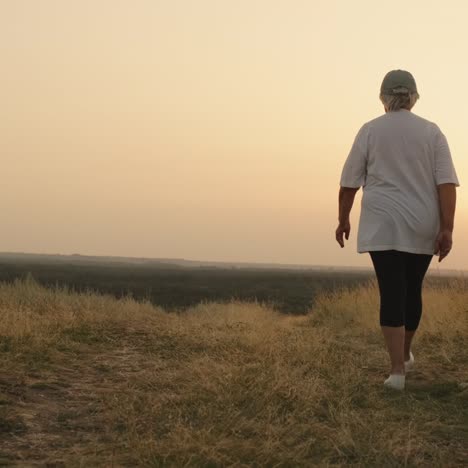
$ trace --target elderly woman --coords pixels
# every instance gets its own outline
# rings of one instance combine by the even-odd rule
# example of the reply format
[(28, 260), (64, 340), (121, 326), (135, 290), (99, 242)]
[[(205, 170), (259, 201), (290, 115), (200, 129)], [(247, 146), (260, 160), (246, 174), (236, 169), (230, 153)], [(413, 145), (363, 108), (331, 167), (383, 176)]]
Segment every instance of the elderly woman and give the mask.
[(452, 237), (456, 200), (456, 188), (459, 184), (446, 138), (437, 125), (410, 112), (419, 97), (414, 77), (408, 72), (403, 70), (393, 70), (386, 74), (381, 85), (380, 99), (385, 109), (385, 114), (364, 124), (358, 132), (342, 171), (339, 195), (339, 224), (336, 230), (336, 241), (344, 248), (344, 238), (349, 239), (350, 229), (349, 216), (357, 190), (362, 186), (363, 190), (358, 235), (358, 253), (369, 252), (378, 281), (380, 297), (380, 323), (391, 361), (390, 375), (384, 382), (385, 386), (400, 390), (405, 387), (405, 374), (414, 366), (414, 357), (411, 351), (411, 343), (419, 324), (422, 312), (421, 290), (424, 277), (434, 254), (439, 256), (439, 262), (448, 255), (452, 247)]

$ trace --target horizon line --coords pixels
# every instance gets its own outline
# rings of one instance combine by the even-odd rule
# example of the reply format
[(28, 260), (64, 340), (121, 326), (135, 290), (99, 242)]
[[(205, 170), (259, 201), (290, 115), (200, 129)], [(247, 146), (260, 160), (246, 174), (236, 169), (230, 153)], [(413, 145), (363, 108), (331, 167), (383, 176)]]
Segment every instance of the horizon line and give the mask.
[[(289, 267), (299, 269), (343, 269), (366, 270), (373, 271), (373, 266), (367, 266), (331, 265), (299, 263), (290, 263), (259, 261), (237, 261), (215, 260), (204, 260), (188, 259), (180, 257), (141, 257), (117, 255), (92, 255), (76, 253), (69, 254), (55, 253), (45, 253), (16, 251), (0, 252), (0, 256), (5, 255), (22, 255), (41, 256), (99, 258), (138, 260), (154, 261), (162, 263), (166, 262), (170, 262), (181, 265), (183, 263), (204, 264), (204, 266), (215, 265), (243, 265), (279, 267)], [(434, 268), (431, 264), (428, 271), (468, 273), (468, 270), (452, 268), (448, 269), (439, 267), (437, 263)]]

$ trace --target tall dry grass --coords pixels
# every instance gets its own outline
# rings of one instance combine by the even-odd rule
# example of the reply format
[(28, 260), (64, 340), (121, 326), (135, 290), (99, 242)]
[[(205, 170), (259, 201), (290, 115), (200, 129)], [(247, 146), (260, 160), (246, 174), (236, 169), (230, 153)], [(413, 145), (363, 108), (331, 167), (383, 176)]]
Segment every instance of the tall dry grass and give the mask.
[[(0, 348), (4, 357), (0, 365), (2, 375), (17, 375), (26, 387), (34, 381), (64, 383), (64, 392), (51, 394), (55, 407), (48, 413), (31, 398), (29, 423), (25, 420), (19, 440), (2, 430), (13, 417), (21, 418), (21, 404), (9, 395), (0, 414), (0, 432), (8, 441), (3, 456), (25, 460), (32, 454), (17, 441), (34, 441), (35, 452), (46, 460), (73, 466), (229, 466), (337, 466), (348, 464), (359, 466), (464, 466), (468, 459), (468, 292), (464, 280), (454, 281), (447, 287), (424, 289), (424, 315), (413, 345), (417, 368), (408, 378), (405, 393), (392, 392), (382, 386), (388, 369), (388, 359), (378, 325), (378, 295), (375, 280), (359, 288), (320, 295), (306, 317), (286, 316), (259, 303), (201, 304), (182, 313), (171, 313), (147, 303), (90, 294), (75, 294), (63, 289), (48, 290), (29, 279), (10, 285), (0, 284)], [(92, 422), (92, 436), (80, 443), (80, 434), (88, 425), (72, 431), (73, 421), (65, 410), (73, 406), (75, 420)], [(43, 440), (52, 440), (52, 431), (59, 431), (64, 442), (61, 447), (42, 446), (33, 432), (41, 430)], [(79, 412), (85, 402), (94, 412)]]

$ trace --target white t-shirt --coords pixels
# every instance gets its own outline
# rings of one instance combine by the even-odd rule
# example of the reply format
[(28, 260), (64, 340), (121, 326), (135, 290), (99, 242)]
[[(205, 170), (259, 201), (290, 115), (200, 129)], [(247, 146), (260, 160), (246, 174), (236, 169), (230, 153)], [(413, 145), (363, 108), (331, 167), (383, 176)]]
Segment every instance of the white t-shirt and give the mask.
[(357, 188), (363, 186), (363, 192), (358, 233), (358, 253), (375, 250), (394, 250), (422, 254), (433, 254), (435, 240), (439, 230), (440, 217), (437, 185), (447, 183), (459, 184), (446, 138), (437, 125), (416, 115), (410, 111), (403, 110), (389, 112), (363, 125), (359, 131), (343, 168), (340, 183), (342, 187)]

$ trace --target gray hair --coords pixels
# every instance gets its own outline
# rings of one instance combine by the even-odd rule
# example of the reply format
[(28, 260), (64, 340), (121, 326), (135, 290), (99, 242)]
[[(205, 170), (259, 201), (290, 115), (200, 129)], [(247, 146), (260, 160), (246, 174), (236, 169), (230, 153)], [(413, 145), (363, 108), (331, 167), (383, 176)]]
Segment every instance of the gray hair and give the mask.
[(401, 109), (405, 109), (409, 110), (413, 107), (420, 96), (417, 92), (411, 93), (405, 92), (407, 93), (384, 94), (380, 94), (380, 99), (388, 111), (397, 111)]

